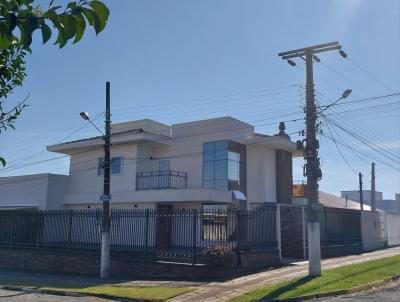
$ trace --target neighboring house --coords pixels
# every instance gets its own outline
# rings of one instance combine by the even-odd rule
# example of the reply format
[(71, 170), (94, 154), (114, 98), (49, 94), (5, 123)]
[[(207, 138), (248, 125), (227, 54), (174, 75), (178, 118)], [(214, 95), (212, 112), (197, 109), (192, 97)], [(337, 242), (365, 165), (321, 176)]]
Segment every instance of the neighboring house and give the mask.
[[(292, 193), (292, 157), (301, 155), (296, 146), (284, 132), (284, 123), (280, 124), (280, 134), (272, 136), (255, 133), (253, 126), (231, 117), (216, 118), (186, 123), (176, 124), (171, 126), (147, 119), (112, 125), (112, 151), (111, 184), (112, 204), (113, 208), (160, 208), (165, 209), (174, 208), (178, 209), (225, 208), (230, 205), (244, 209), (252, 209), (266, 202), (274, 202), (291, 203)], [(69, 209), (78, 209), (97, 208), (101, 206), (100, 197), (103, 184), (103, 138), (101, 136), (49, 146), (48, 151), (70, 155), (70, 171), (68, 187), (64, 199), (64, 206)]]
[[(344, 209), (360, 210), (360, 203), (356, 201), (346, 198), (341, 197), (321, 191), (319, 191), (319, 203), (325, 207)], [(293, 200), (293, 204), (300, 205), (307, 205), (306, 188), (306, 184), (294, 184)], [(371, 211), (371, 207), (367, 205), (364, 205), (364, 211)]]
[(11, 209), (28, 209), (51, 210), (56, 210), (63, 209), (64, 194), (68, 183), (68, 177), (69, 176), (45, 173), (46, 174), (39, 174), (19, 176), (0, 177), (0, 210)]
[[(400, 213), (400, 194), (395, 194), (395, 199), (383, 199), (383, 193), (375, 190), (375, 202), (376, 208), (383, 211), (396, 213)], [(358, 203), (360, 202), (360, 194), (358, 190), (354, 190), (352, 191), (341, 191), (341, 197), (346, 197), (355, 201)], [(372, 195), (371, 190), (363, 190), (363, 197), (364, 205), (371, 205), (371, 200)]]

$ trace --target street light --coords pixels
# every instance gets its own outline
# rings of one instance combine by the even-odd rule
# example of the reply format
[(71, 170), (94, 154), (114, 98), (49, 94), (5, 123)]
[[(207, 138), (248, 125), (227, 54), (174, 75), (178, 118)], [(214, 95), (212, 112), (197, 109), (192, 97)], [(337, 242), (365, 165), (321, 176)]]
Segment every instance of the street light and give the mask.
[(100, 201), (103, 203), (101, 245), (101, 270), (100, 274), (101, 278), (106, 278), (110, 276), (110, 240), (111, 218), (110, 204), (111, 196), (110, 191), (111, 177), (111, 160), (110, 156), (111, 142), (111, 134), (110, 91), (110, 83), (106, 81), (106, 100), (105, 123), (105, 134), (91, 121), (88, 112), (81, 112), (80, 115), (83, 119), (88, 121), (103, 135), (104, 141), (104, 176), (103, 193), (100, 197)]
[(90, 122), (104, 137), (104, 133), (95, 125), (91, 119), (90, 120), (89, 113), (87, 112), (81, 112), (80, 114), (81, 118)]
[(81, 112), (80, 115), (82, 119), (90, 121), (88, 120), (90, 120), (89, 115), (87, 112)]
[(351, 89), (346, 89), (342, 94), (342, 96), (338, 99), (332, 103), (328, 105), (322, 107), (324, 107), (323, 109), (319, 111), (319, 115), (320, 114), (329, 108), (333, 106), (341, 100), (346, 98), (351, 95), (352, 91)]

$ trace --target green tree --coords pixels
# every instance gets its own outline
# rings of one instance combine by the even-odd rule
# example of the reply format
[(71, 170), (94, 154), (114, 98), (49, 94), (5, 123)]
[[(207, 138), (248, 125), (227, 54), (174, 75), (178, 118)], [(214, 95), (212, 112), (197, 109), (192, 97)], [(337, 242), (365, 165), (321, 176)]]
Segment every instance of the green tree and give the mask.
[[(75, 44), (80, 41), (88, 27), (92, 27), (98, 35), (105, 27), (109, 17), (109, 10), (101, 1), (95, 0), (83, 0), (70, 2), (65, 6), (54, 5), (54, 0), (50, 1), (49, 5), (46, 9), (35, 4), (34, 0), (0, 0), (0, 133), (10, 128), (15, 130), (15, 122), (23, 109), (27, 106), (26, 99), (6, 109), (5, 102), (6, 98), (13, 92), (16, 87), (21, 86), (26, 77), (24, 57), (32, 52), (30, 46), (32, 42), (32, 37), (35, 31), (40, 31), (41, 33), (43, 44), (49, 42), (53, 34), (57, 34), (54, 44), (62, 48), (70, 41)], [(6, 161), (0, 156), (0, 163), (5, 167)]]

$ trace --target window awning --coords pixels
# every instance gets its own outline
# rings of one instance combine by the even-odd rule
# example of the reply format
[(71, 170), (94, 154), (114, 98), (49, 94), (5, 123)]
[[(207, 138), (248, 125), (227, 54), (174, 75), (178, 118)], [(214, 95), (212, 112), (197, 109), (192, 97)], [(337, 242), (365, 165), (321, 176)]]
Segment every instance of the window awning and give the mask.
[(235, 201), (246, 201), (247, 199), (245, 195), (245, 194), (240, 191), (236, 190), (233, 190), (232, 193), (232, 199)]

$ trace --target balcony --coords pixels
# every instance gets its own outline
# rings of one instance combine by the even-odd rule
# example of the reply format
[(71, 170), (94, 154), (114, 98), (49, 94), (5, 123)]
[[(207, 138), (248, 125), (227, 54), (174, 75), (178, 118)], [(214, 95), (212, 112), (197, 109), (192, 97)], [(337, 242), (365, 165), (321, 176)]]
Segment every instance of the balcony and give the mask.
[(149, 190), (172, 189), (185, 189), (187, 186), (187, 173), (183, 172), (180, 172), (169, 170), (165, 171), (141, 172), (136, 173), (136, 190)]

